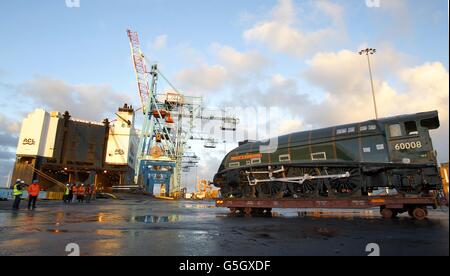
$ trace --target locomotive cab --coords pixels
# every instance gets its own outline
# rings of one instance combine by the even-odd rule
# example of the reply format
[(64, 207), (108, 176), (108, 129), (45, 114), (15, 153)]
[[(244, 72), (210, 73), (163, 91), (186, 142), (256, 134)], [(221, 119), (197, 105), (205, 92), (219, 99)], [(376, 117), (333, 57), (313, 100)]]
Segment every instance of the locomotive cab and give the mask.
[(429, 131), (439, 128), (440, 124), (437, 111), (433, 111), (434, 112), (421, 113), (413, 117), (400, 117), (395, 120), (390, 120), (385, 123), (386, 133), (389, 146), (390, 163), (417, 164), (436, 164), (436, 154), (433, 148), (432, 142)]

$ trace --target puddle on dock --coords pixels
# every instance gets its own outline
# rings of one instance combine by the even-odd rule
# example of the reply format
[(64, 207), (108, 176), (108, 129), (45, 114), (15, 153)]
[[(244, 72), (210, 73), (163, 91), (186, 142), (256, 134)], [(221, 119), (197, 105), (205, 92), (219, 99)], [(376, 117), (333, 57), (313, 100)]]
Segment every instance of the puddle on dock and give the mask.
[(162, 216), (149, 215), (145, 216), (138, 216), (134, 217), (134, 221), (141, 222), (148, 224), (161, 223), (167, 223), (171, 222), (186, 221), (186, 218), (183, 216), (178, 215)]
[(57, 234), (66, 233), (70, 232), (68, 230), (52, 229), (48, 229), (45, 231), (50, 233)]
[(306, 211), (298, 211), (297, 214), (298, 217), (324, 218), (350, 219), (361, 218), (370, 218), (379, 217), (379, 213), (377, 211), (371, 210), (357, 211), (347, 210), (329, 211), (319, 210), (315, 210), (313, 211), (310, 210)]
[(182, 207), (186, 208), (199, 209), (213, 209), (218, 208), (214, 205), (198, 204), (186, 204)]

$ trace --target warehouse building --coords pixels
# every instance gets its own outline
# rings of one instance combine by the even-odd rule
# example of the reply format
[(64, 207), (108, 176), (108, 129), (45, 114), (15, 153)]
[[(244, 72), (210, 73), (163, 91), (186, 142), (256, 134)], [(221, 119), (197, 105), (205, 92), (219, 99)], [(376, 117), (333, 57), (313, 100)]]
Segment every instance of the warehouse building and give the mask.
[(108, 189), (114, 186), (131, 184), (134, 176), (135, 155), (137, 147), (138, 139), (134, 125), (135, 113), (132, 106), (125, 105), (116, 112), (116, 119), (110, 122), (107, 118), (101, 122), (86, 121), (72, 118), (69, 112), (62, 113), (58, 112), (48, 112), (42, 109), (37, 109), (26, 117), (23, 121), (19, 141), (17, 148), (12, 180), (21, 179), (28, 183), (35, 179), (39, 178), (42, 188), (51, 191), (60, 191), (64, 182), (95, 184), (98, 189)]

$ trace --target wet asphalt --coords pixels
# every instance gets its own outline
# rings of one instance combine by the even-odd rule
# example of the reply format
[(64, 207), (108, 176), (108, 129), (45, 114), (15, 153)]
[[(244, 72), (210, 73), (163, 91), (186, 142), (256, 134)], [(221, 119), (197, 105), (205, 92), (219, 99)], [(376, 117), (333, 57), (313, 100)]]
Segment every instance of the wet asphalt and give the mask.
[[(49, 201), (40, 201), (36, 211), (21, 210), (15, 213), (11, 209), (12, 201), (0, 202), (0, 255), (67, 255), (66, 246), (71, 243), (75, 243), (79, 246), (81, 255), (89, 256), (97, 255), (218, 256), (279, 256), (296, 255), (345, 256), (349, 255), (367, 256), (366, 246), (371, 243), (376, 243), (380, 249), (380, 255), (449, 255), (449, 217), (448, 208), (430, 210), (429, 218), (424, 221), (416, 221), (404, 214), (393, 220), (381, 219), (377, 210), (336, 210), (332, 211), (318, 210), (274, 210), (273, 217), (240, 217), (230, 216), (227, 209), (215, 208), (214, 202), (196, 201), (172, 201), (158, 200), (142, 196), (123, 195), (121, 200), (103, 199), (87, 204), (74, 203), (66, 205), (61, 202)], [(26, 207), (26, 202), (22, 202), (22, 208)]]

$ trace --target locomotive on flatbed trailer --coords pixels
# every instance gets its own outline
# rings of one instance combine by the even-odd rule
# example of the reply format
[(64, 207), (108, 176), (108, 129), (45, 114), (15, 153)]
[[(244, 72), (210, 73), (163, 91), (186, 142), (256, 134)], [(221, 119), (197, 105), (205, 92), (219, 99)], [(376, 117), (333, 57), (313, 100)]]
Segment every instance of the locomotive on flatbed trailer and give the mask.
[(429, 131), (440, 127), (438, 111), (433, 111), (409, 115), (405, 115), (309, 131), (295, 133), (279, 137), (273, 141), (277, 141), (276, 150), (268, 151), (264, 142), (244, 142), (225, 157), (214, 179), (214, 184), (219, 187), (223, 198), (264, 198), (269, 199), (366, 196), (378, 189), (394, 189), (400, 194), (426, 195), (441, 188), (441, 182), (436, 157)]

